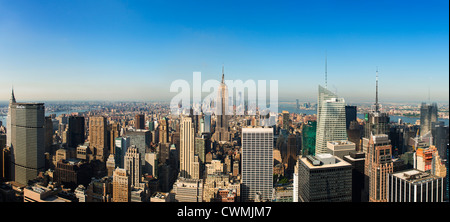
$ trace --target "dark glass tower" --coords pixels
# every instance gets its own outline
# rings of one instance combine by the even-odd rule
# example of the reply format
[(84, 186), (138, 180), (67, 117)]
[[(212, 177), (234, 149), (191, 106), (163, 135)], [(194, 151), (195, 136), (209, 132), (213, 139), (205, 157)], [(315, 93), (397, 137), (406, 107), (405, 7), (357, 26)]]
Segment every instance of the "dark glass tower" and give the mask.
[(76, 148), (79, 145), (84, 143), (85, 141), (85, 118), (82, 116), (70, 116), (68, 119), (68, 124), (69, 122), (68, 128), (69, 138), (68, 142), (68, 146), (72, 148)]
[(346, 123), (346, 129), (348, 130), (352, 121), (356, 121), (357, 113), (357, 107), (355, 106), (345, 106)]
[(11, 130), (7, 132), (11, 134), (11, 172), (12, 180), (23, 185), (27, 185), (28, 181), (36, 178), (38, 173), (45, 170), (45, 147), (44, 142), (45, 134), (44, 136), (45, 110), (44, 103), (16, 103), (15, 100), (10, 105)]
[(428, 105), (426, 103), (422, 103), (421, 105), (420, 112), (420, 136), (424, 135), (432, 130), (432, 125), (437, 122), (437, 110), (438, 112), (437, 104), (435, 103)]

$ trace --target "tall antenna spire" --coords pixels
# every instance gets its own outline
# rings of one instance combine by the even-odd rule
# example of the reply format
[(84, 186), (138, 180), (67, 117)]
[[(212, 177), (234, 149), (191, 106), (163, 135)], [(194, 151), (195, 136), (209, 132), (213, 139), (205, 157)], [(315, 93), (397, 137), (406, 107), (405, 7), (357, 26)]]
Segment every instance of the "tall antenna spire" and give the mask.
[(376, 96), (375, 107), (375, 111), (377, 112), (379, 111), (378, 96), (378, 66), (376, 69)]
[(10, 103), (16, 103), (16, 98), (15, 100), (13, 85), (12, 87), (12, 91), (10, 101)]
[(325, 87), (327, 90), (327, 53), (326, 51), (325, 60)]
[(224, 83), (224, 65), (222, 65), (222, 83)]

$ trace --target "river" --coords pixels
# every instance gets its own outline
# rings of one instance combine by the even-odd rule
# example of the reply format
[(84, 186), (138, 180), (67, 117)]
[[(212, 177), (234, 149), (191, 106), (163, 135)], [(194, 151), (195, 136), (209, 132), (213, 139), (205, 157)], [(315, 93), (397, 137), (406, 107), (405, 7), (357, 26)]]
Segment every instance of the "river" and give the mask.
[[(278, 112), (280, 113), (284, 110), (285, 110), (291, 113), (300, 113), (308, 115), (312, 115), (317, 113), (317, 111), (315, 110), (303, 110), (301, 109), (297, 110), (295, 104), (291, 105), (279, 105), (279, 109)], [(415, 124), (417, 120), (421, 119), (420, 118), (401, 116), (390, 116), (390, 121), (393, 122), (398, 122), (398, 119), (402, 119), (403, 122), (411, 124)], [(449, 126), (449, 119), (445, 119), (439, 118), (438, 121), (443, 121), (445, 125)], [(356, 118), (364, 119), (364, 114), (360, 113), (358, 113)]]

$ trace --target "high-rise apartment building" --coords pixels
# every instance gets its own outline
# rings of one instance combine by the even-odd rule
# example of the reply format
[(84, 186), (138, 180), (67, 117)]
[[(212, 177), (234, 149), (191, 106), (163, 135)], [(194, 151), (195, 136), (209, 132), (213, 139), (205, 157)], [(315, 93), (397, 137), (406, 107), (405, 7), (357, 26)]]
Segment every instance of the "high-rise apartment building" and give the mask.
[(14, 94), (12, 94), (9, 107), (9, 120), (8, 125), (11, 129), (8, 129), (7, 138), (10, 138), (11, 158), (11, 176), (13, 180), (23, 185), (27, 184), (29, 180), (35, 179), (38, 173), (45, 170), (45, 159), (44, 154), (45, 150), (44, 143), (44, 132), (45, 108), (43, 103), (19, 103), (15, 102)]
[(191, 116), (182, 116), (180, 126), (180, 177), (186, 178), (190, 178), (193, 176), (194, 168), (194, 154), (195, 154), (194, 150), (195, 146), (194, 136), (194, 128)]
[(113, 186), (113, 190), (112, 201), (115, 202), (130, 202), (131, 200), (131, 183), (130, 178), (127, 173), (127, 170), (119, 168), (116, 168), (116, 169), (113, 174), (113, 183), (112, 181)]
[(270, 201), (272, 197), (273, 179), (273, 128), (242, 128), (242, 163), (241, 167), (242, 183), (242, 195), (243, 201), (248, 202), (255, 201), (257, 195), (260, 195), (262, 201)]
[(89, 118), (89, 141), (91, 149), (93, 149), (95, 154), (95, 159), (100, 161), (105, 162), (109, 154), (109, 149), (108, 142), (109, 142), (107, 134), (107, 121), (105, 117), (103, 116), (94, 116)]
[(346, 124), (345, 107), (345, 102), (343, 98), (338, 98), (336, 94), (321, 86), (319, 86), (318, 106), (317, 119), (316, 146), (315, 154), (327, 153), (327, 142), (330, 141), (343, 140), (347, 140)]

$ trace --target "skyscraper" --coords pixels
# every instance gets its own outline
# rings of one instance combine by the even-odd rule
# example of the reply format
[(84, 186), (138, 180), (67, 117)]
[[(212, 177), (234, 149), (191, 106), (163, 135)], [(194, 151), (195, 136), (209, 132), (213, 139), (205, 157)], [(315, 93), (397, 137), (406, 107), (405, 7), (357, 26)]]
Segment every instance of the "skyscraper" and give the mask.
[(204, 128), (203, 132), (206, 133), (211, 133), (211, 115), (209, 114), (205, 114), (204, 117)]
[(216, 102), (216, 124), (214, 136), (214, 140), (219, 142), (222, 141), (229, 141), (230, 139), (230, 135), (228, 131), (228, 110), (227, 112), (228, 106), (228, 90), (227, 86), (224, 81), (224, 72), (222, 68), (222, 80), (220, 85), (219, 86), (218, 90), (218, 94)]
[(141, 163), (141, 159), (139, 151), (135, 146), (131, 146), (127, 151), (124, 158), (124, 167), (128, 174), (130, 178), (130, 182), (132, 186), (137, 187), (141, 187), (140, 180), (141, 182), (141, 168), (142, 170)]
[(302, 141), (301, 139), (302, 145), (302, 155), (306, 156), (307, 155), (315, 155), (316, 140), (317, 122), (315, 121), (308, 121), (307, 123), (302, 125)]
[[(52, 153), (53, 137), (53, 125), (52, 118), (50, 117), (45, 117), (44, 129), (45, 131), (44, 145), (45, 149), (44, 149), (46, 153)], [(0, 143), (0, 147), (1, 149), (1, 145)]]
[(364, 143), (367, 143), (367, 150), (365, 162), (365, 175), (368, 180), (369, 181), (365, 181), (366, 187), (367, 192), (368, 190), (369, 198), (370, 202), (387, 202), (387, 184), (386, 180), (388, 174), (393, 172), (393, 163), (391, 157), (391, 146), (390, 141), (387, 134), (381, 134), (377, 135), (373, 135), (368, 139), (364, 137)]
[(435, 175), (418, 170), (414, 169), (410, 169), (402, 171), (388, 174), (388, 190), (387, 188), (388, 196), (388, 202), (443, 202), (444, 198), (444, 179)]
[(315, 156), (306, 156), (299, 159), (297, 169), (298, 167), (298, 180), (297, 184), (298, 188), (298, 197), (301, 202), (350, 202), (352, 199), (352, 166), (341, 159), (330, 154), (318, 154)]
[(120, 127), (118, 123), (114, 122), (112, 122), (112, 123), (108, 125), (108, 130), (110, 142), (110, 151), (108, 151), (112, 154), (115, 154), (115, 140), (118, 136), (119, 138), (120, 131)]
[(8, 131), (8, 138), (10, 138), (11, 156), (11, 175), (13, 180), (23, 185), (27, 185), (29, 179), (30, 180), (35, 179), (38, 173), (45, 170), (45, 159), (44, 154), (45, 150), (44, 143), (44, 132), (45, 108), (43, 103), (19, 103), (15, 102), (14, 94), (12, 94), (9, 112), (10, 121), (7, 124), (11, 127)]
[(420, 109), (420, 136), (424, 135), (432, 130), (432, 125), (436, 123), (437, 121), (437, 113), (438, 109), (436, 103), (432, 103), (431, 105), (427, 105), (426, 103), (422, 103)]
[(145, 164), (145, 154), (146, 150), (150, 147), (151, 139), (151, 133), (149, 130), (135, 129), (136, 130), (126, 131), (126, 135), (130, 138), (130, 145), (133, 146), (134, 144), (139, 151), (141, 159), (141, 164)]
[(130, 146), (130, 138), (125, 136), (123, 137), (117, 137), (115, 140), (115, 152), (114, 154), (116, 167), (124, 168), (124, 157), (126, 153), (126, 152)]
[(195, 154), (194, 150), (195, 146), (194, 135), (194, 128), (191, 116), (181, 116), (180, 131), (180, 177), (187, 178), (191, 178), (193, 174), (194, 168), (194, 154)]
[(282, 111), (282, 116), (283, 124), (282, 122), (283, 129), (287, 130), (288, 133), (289, 131), (289, 112), (287, 111)]
[(346, 120), (346, 129), (349, 129), (350, 124), (352, 121), (356, 121), (357, 115), (357, 107), (355, 106), (347, 106), (349, 105), (345, 106)]
[(345, 109), (345, 102), (343, 98), (338, 98), (336, 94), (319, 85), (318, 105), (317, 120), (316, 147), (315, 154), (327, 153), (327, 141), (347, 140), (346, 124)]
[(265, 201), (271, 200), (272, 196), (273, 180), (273, 128), (242, 128), (242, 161), (241, 172), (242, 178), (242, 197), (245, 202), (254, 202), (259, 194), (262, 200)]
[(84, 143), (85, 141), (85, 118), (82, 116), (69, 116), (68, 121), (68, 130), (69, 136), (68, 143), (68, 147), (75, 148), (79, 145)]
[(95, 159), (105, 162), (109, 154), (108, 151), (109, 151), (107, 131), (107, 121), (105, 117), (103, 116), (94, 116), (89, 118), (89, 140), (91, 149), (95, 149)]
[(291, 134), (287, 137), (287, 156), (286, 160), (287, 164), (287, 168), (286, 171), (288, 175), (292, 175), (292, 174), (294, 171), (294, 167), (296, 163), (297, 159), (297, 139), (295, 135)]
[(378, 69), (376, 72), (376, 97), (374, 107), (375, 105), (375, 109), (370, 112), (365, 114), (365, 124), (364, 137), (369, 138), (373, 133), (373, 135), (384, 134), (389, 134), (389, 117), (387, 113), (382, 113), (380, 110), (380, 106), (378, 102)]
[(168, 119), (164, 117), (160, 120), (159, 121), (159, 125), (158, 123), (159, 129), (159, 142), (162, 143), (167, 143), (169, 142)]
[(112, 201), (115, 202), (129, 202), (131, 198), (131, 182), (126, 170), (120, 168), (116, 168), (113, 174), (113, 196)]
[(135, 117), (135, 129), (145, 129), (145, 115), (143, 114), (136, 114)]

